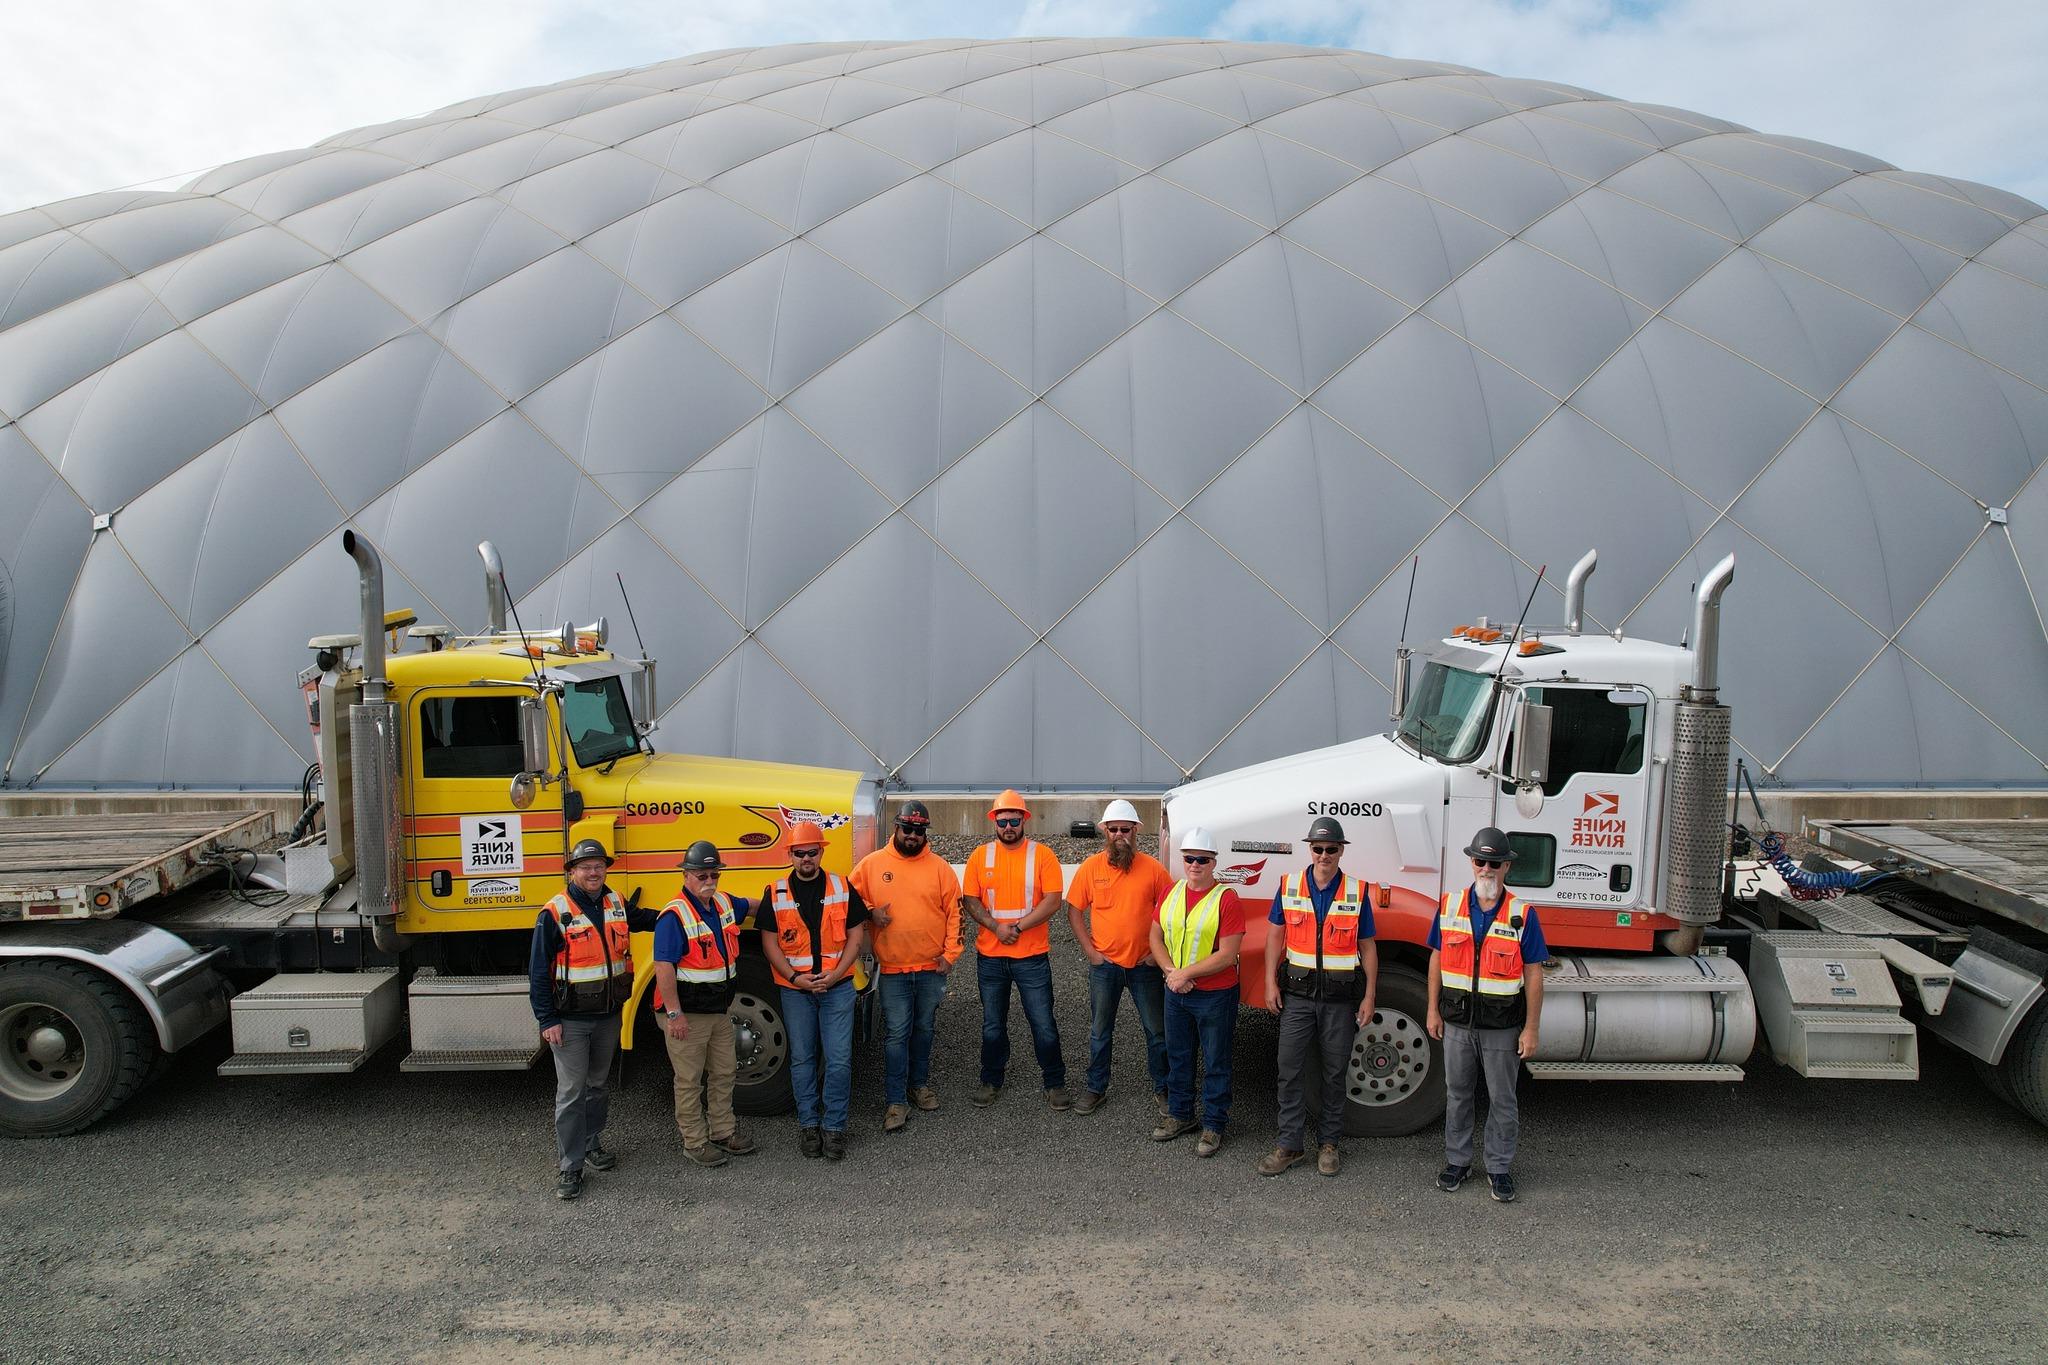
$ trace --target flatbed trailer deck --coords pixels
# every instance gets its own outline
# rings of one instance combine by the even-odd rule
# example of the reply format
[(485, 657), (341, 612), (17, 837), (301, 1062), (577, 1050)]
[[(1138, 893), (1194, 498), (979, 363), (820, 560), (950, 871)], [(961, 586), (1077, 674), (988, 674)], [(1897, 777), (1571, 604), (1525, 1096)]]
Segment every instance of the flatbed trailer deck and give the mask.
[(1827, 850), (1863, 861), (1880, 870), (1897, 873), (1972, 906), (2048, 935), (2048, 821), (2004, 820), (1853, 821), (1819, 820), (1810, 822), (1816, 842)]
[(218, 870), (222, 851), (257, 847), (275, 836), (275, 817), (268, 811), (19, 816), (0, 822), (0, 920), (53, 920), (113, 917), (149, 898), (174, 892)]

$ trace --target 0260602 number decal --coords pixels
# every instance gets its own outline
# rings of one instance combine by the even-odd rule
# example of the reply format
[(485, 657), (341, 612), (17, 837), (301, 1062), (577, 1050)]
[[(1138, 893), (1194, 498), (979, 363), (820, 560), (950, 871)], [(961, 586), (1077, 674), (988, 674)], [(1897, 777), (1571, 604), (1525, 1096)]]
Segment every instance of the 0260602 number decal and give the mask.
[(1307, 813), (1312, 816), (1318, 815), (1378, 818), (1383, 815), (1383, 805), (1375, 802), (1311, 801), (1307, 803)]
[(705, 813), (706, 806), (704, 801), (664, 801), (656, 802), (627, 803), (624, 813), (631, 816), (654, 816), (701, 815)]

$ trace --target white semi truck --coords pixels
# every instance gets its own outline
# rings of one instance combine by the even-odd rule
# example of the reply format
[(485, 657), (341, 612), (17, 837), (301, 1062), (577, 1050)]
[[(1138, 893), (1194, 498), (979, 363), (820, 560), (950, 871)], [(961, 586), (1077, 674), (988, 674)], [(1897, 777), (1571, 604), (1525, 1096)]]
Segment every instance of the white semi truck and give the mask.
[[(1883, 830), (1821, 821), (1816, 839), (1859, 859), (1857, 875), (1814, 876), (1791, 867), (1792, 887), (1768, 873), (1737, 885), (1731, 860), (1730, 719), (1717, 679), (1720, 600), (1735, 574), (1731, 555), (1699, 584), (1689, 644), (1671, 645), (1582, 629), (1584, 587), (1597, 561), (1590, 551), (1570, 573), (1562, 626), (1489, 625), (1483, 617), (1426, 646), (1397, 646), (1392, 732), (1196, 780), (1165, 793), (1161, 843), (1170, 853), (1174, 830), (1203, 826), (1221, 839), (1221, 876), (1257, 903), (1269, 899), (1282, 874), (1307, 863), (1300, 837), (1317, 815), (1337, 816), (1350, 838), (1343, 869), (1378, 885), (1374, 908), (1382, 964), (1375, 1017), (1360, 1031), (1347, 1072), (1347, 1128), (1355, 1134), (1410, 1133), (1439, 1119), (1444, 1101), (1440, 1047), (1424, 1031), (1427, 936), (1441, 898), (1470, 879), (1461, 849), (1482, 826), (1505, 829), (1517, 854), (1507, 881), (1538, 912), (1551, 953), (1533, 1075), (1539, 1079), (1737, 1081), (1761, 1034), (1774, 1057), (1807, 1077), (1917, 1079), (1921, 1028), (1974, 1057), (1992, 1089), (2048, 1124), (2048, 1005), (2039, 1005), (2048, 941), (2048, 898), (2027, 895), (2028, 869), (2048, 860), (2048, 834), (1925, 826)], [(1936, 873), (1982, 852), (1987, 839), (2014, 857), (1998, 894), (1962, 895)], [(1262, 935), (1247, 936), (1246, 1003), (1263, 1000)]]

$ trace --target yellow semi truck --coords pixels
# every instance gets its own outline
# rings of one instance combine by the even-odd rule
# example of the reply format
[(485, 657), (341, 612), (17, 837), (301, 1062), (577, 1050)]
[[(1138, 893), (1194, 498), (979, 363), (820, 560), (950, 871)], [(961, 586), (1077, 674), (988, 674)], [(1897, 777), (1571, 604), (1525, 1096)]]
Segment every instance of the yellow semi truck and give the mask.
[[(407, 1071), (528, 1068), (544, 1053), (529, 1006), (524, 966), (537, 909), (562, 888), (565, 849), (593, 837), (613, 853), (612, 888), (653, 907), (679, 893), (683, 851), (698, 838), (715, 842), (728, 869), (723, 889), (752, 899), (789, 868), (789, 828), (810, 819), (827, 829), (826, 867), (843, 873), (876, 844), (880, 781), (853, 771), (654, 752), (655, 661), (612, 651), (606, 622), (523, 631), (509, 624), (497, 550), (482, 544), (488, 626), (471, 638), (385, 608), (382, 563), (369, 541), (345, 530), (341, 546), (356, 563), (362, 616), (355, 632), (313, 637), (314, 664), (300, 678), (317, 743), (324, 828), (272, 850), (256, 847), (268, 825), (240, 812), (199, 830), (188, 819), (66, 817), (0, 857), (0, 1132), (27, 1137), (78, 1131), (121, 1105), (167, 1056), (227, 1022), (235, 1044), (221, 1074), (349, 1073), (404, 1031), (410, 1033)], [(788, 1046), (771, 980), (751, 934), (744, 943), (735, 1020), (739, 1054), (738, 1103), (749, 1112), (774, 1112), (789, 1105)], [(651, 935), (638, 935), (630, 1023), (652, 979)]]

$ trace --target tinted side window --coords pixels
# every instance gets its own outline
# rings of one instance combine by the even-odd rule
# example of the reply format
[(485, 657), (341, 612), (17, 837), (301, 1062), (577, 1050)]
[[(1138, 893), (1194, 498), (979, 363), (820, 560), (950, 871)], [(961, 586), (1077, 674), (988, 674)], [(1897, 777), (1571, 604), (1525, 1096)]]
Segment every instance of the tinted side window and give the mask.
[(522, 770), (523, 756), (516, 696), (444, 696), (424, 698), (418, 710), (421, 735), (423, 776), (430, 778), (510, 777)]
[(1554, 836), (1540, 833), (1509, 831), (1509, 845), (1516, 855), (1506, 872), (1505, 881), (1510, 887), (1549, 887), (1554, 879), (1557, 842)]
[(1544, 785), (1544, 794), (1555, 797), (1572, 777), (1580, 773), (1629, 774), (1641, 771), (1644, 751), (1644, 729), (1649, 708), (1644, 705), (1622, 705), (1610, 700), (1607, 690), (1594, 688), (1527, 688), (1530, 699), (1553, 708), (1550, 776)]

